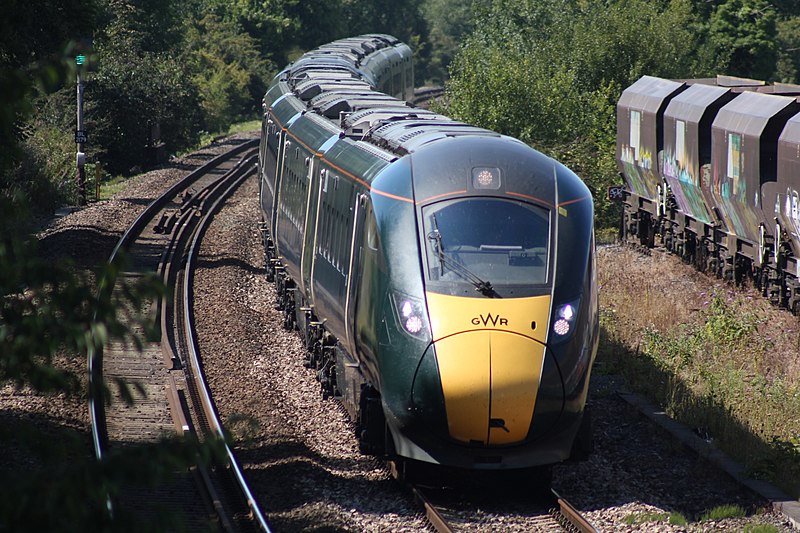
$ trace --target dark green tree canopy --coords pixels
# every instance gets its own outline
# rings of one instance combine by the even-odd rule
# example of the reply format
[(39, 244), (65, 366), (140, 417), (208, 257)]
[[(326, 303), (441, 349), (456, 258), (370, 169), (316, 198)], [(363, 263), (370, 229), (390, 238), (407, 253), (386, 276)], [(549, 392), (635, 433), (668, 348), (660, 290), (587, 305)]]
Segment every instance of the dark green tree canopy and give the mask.
[(777, 18), (775, 10), (766, 0), (729, 0), (714, 9), (709, 19), (709, 41), (715, 49), (717, 60), (727, 74), (772, 81), (775, 74), (778, 55), (777, 28)]

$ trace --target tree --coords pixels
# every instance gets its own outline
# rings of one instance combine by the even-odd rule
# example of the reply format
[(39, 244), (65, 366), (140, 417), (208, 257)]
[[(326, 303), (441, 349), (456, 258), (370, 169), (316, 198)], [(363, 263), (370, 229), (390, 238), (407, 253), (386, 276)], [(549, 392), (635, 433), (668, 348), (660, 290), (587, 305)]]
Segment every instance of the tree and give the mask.
[(696, 31), (695, 16), (688, 0), (654, 3), (643, 0), (623, 0), (606, 2), (549, 0), (496, 0), (489, 5), (476, 4), (474, 20), (479, 20), (451, 65), (451, 80), (446, 86), (447, 113), (456, 118), (516, 137), (563, 162), (581, 176), (595, 195), (598, 225), (613, 225), (616, 221), (616, 210), (605, 198), (606, 187), (617, 182), (618, 178), (614, 154), (615, 132), (615, 107), (621, 90), (643, 74), (680, 78), (705, 76), (716, 72), (711, 57)]
[(198, 91), (205, 129), (209, 131), (222, 131), (235, 121), (255, 115), (265, 90), (272, 65), (263, 60), (258, 49), (258, 41), (242, 30), (235, 22), (221, 19), (217, 14), (208, 14), (201, 20), (189, 24), (186, 33), (185, 56), (192, 74), (192, 82)]
[(99, 147), (97, 155), (105, 161), (105, 165), (111, 172), (124, 173), (146, 166), (149, 161), (148, 147), (156, 140), (164, 141), (167, 152), (174, 152), (198, 142), (200, 128), (199, 99), (196, 87), (190, 82), (191, 75), (185, 62), (181, 61), (176, 50), (153, 51), (149, 44), (152, 34), (173, 26), (168, 20), (164, 25), (152, 24), (153, 14), (127, 0), (112, 0), (109, 5), (115, 9), (111, 21), (96, 40), (97, 70), (87, 84), (87, 125), (94, 133), (94, 141)]
[(779, 81), (787, 83), (800, 83), (800, 16), (796, 16), (777, 21), (778, 43), (779, 47), (775, 78)]
[(70, 53), (81, 38), (91, 36), (98, 8), (94, 0), (81, 1), (73, 0), (59, 1), (51, 0), (10, 0), (0, 3), (0, 94), (3, 100), (0, 109), (0, 195), (12, 190), (27, 195), (47, 187), (46, 181), (26, 175), (21, 179), (17, 167), (26, 156), (20, 141), (29, 135), (30, 130), (24, 126), (31, 119), (37, 99), (62, 87), (75, 63), (69, 63)]
[(715, 8), (709, 20), (709, 39), (716, 52), (717, 60), (727, 74), (766, 80), (772, 80), (775, 74), (778, 57), (776, 15), (774, 8), (765, 0), (729, 0)]
[(447, 79), (448, 75), (447, 69), (457, 52), (463, 37), (470, 33), (472, 29), (473, 2), (477, 2), (488, 6), (488, 0), (427, 0), (422, 7), (429, 26), (430, 58), (429, 62), (425, 69), (425, 75), (432, 83), (441, 84)]

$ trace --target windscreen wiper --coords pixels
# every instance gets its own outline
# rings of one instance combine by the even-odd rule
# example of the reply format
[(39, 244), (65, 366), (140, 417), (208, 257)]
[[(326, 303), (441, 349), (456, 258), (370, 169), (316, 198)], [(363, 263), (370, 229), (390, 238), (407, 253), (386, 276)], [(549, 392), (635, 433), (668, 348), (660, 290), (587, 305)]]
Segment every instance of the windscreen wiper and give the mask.
[(432, 241), (440, 266), (440, 275), (444, 274), (445, 265), (458, 275), (475, 286), (476, 290), (488, 297), (499, 297), (490, 282), (483, 280), (473, 272), (463, 265), (456, 261), (446, 256), (435, 214), (432, 217), (434, 230), (428, 234), (428, 239)]

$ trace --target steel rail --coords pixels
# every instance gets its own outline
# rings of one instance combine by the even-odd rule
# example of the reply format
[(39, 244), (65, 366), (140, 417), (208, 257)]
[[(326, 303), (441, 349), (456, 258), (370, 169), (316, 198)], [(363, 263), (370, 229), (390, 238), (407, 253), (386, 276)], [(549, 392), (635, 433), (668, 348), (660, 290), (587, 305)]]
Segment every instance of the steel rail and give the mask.
[[(217, 197), (204, 215), (193, 237), (187, 256), (186, 274), (184, 276), (183, 292), (184, 320), (183, 326), (191, 365), (195, 370), (193, 377), (200, 395), (201, 405), (211, 429), (222, 441), (227, 457), (228, 464), (238, 487), (246, 501), (255, 524), (262, 530), (269, 533), (270, 529), (246, 481), (241, 467), (225, 439), (225, 433), (202, 370), (198, 340), (195, 332), (193, 303), (194, 265), (199, 253), (200, 245), (213, 217), (221, 208), (223, 203), (252, 171), (255, 167), (245, 164), (241, 165), (244, 170), (235, 178), (225, 191)], [(254, 155), (248, 161), (255, 159)]]
[(560, 496), (556, 491), (551, 489), (553, 494), (556, 499), (558, 506), (558, 511), (565, 520), (580, 533), (598, 533), (596, 528), (587, 520), (582, 516), (578, 510)]
[[(123, 234), (113, 250), (107, 263), (112, 265), (118, 258), (119, 252), (130, 245), (133, 240), (155, 216), (158, 212), (174, 198), (178, 192), (185, 189), (206, 173), (223, 162), (248, 149), (257, 145), (257, 139), (242, 144), (212, 159), (177, 182), (145, 208)], [(108, 446), (108, 437), (105, 414), (105, 392), (103, 384), (103, 346), (99, 346), (97, 350), (91, 341), (87, 348), (87, 360), (89, 376), (89, 413), (92, 430), (92, 438), (96, 459), (102, 460)], [(115, 284), (113, 280), (102, 280), (98, 290), (97, 301), (110, 296)]]
[(416, 502), (422, 506), (425, 512), (425, 516), (437, 533), (454, 533), (455, 530), (453, 529), (431, 501), (427, 497), (418, 487), (412, 486), (411, 488)]

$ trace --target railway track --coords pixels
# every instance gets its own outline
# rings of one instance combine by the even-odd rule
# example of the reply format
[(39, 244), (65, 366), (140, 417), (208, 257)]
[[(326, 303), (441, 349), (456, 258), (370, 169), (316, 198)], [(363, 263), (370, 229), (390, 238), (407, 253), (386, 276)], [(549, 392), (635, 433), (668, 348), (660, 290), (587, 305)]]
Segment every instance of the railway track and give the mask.
[(413, 102), (414, 106), (426, 109), (428, 109), (431, 101), (444, 95), (444, 87), (423, 87), (415, 89)]
[(422, 508), (433, 529), (440, 533), (451, 533), (464, 530), (468, 531), (487, 530), (497, 531), (505, 529), (519, 531), (539, 531), (543, 532), (564, 531), (578, 533), (597, 533), (596, 529), (571, 505), (554, 492), (548, 496), (532, 496), (522, 514), (501, 512), (491, 513), (491, 505), (488, 511), (479, 507), (466, 507), (461, 503), (454, 502), (452, 496), (446, 497), (428, 488), (416, 486), (412, 488), (415, 500)]
[[(194, 263), (203, 234), (220, 205), (255, 169), (257, 142), (250, 140), (213, 159), (177, 183), (147, 207), (121, 238), (109, 261), (124, 253), (128, 259), (125, 271), (119, 274), (112, 291), (125, 291), (126, 285), (154, 272), (167, 288), (167, 294), (154, 301), (146, 301), (129, 312), (153, 318), (156, 333), (144, 341), (142, 349), (120, 342), (108, 343), (101, 352), (91, 354), (89, 362), (93, 393), (89, 401), (96, 457), (101, 461), (117, 450), (154, 443), (166, 436), (190, 434), (201, 440), (225, 437), (203, 377), (201, 360), (194, 333), (192, 291)], [(154, 490), (125, 487), (110, 507), (148, 519), (155, 508), (164, 507), (183, 515), (188, 529), (208, 529), (209, 524), (224, 531), (270, 531), (246, 484), (232, 452), (225, 446), (226, 458), (216, 464), (195, 466), (187, 472), (175, 472), (168, 482)], [(132, 405), (126, 403), (119, 389), (99, 386), (120, 381), (130, 384), (141, 394)], [(140, 327), (135, 333), (144, 334)]]
[[(456, 480), (454, 487), (448, 487), (448, 482), (439, 480), (428, 485), (425, 481), (410, 481), (409, 486), (415, 500), (432, 528), (439, 533), (452, 533), (460, 531), (510, 531), (543, 532), (564, 531), (576, 533), (597, 533), (597, 529), (573, 506), (552, 489), (546, 490), (535, 484), (529, 484), (510, 477), (498, 485), (499, 476), (493, 476), (486, 485), (481, 481), (469, 480), (461, 487)], [(402, 478), (397, 463), (390, 461), (389, 466), (392, 476), (396, 479)]]

